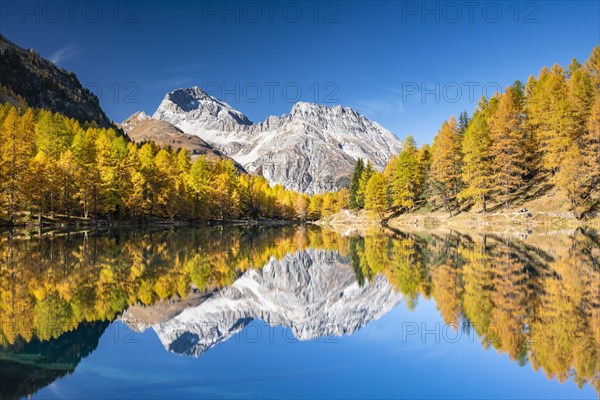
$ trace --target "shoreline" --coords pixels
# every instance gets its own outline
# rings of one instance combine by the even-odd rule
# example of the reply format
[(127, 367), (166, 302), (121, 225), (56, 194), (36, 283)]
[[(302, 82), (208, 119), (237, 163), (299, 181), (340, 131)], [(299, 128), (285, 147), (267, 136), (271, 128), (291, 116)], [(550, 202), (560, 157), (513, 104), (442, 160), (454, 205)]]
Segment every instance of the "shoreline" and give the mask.
[(573, 230), (579, 228), (587, 228), (600, 229), (600, 216), (596, 215), (585, 219), (578, 220), (571, 213), (561, 212), (546, 212), (538, 211), (481, 213), (467, 212), (458, 214), (451, 217), (447, 214), (433, 212), (404, 214), (386, 219), (381, 219), (370, 215), (363, 210), (357, 211), (344, 210), (315, 222), (317, 225), (347, 234), (364, 232), (379, 228), (389, 228), (397, 230), (434, 230), (438, 229), (484, 231), (508, 231), (528, 233), (535, 231), (554, 231), (566, 229)]
[(517, 211), (511, 212), (476, 213), (470, 212), (462, 213), (452, 216), (440, 213), (426, 213), (422, 214), (414, 213), (401, 215), (390, 219), (387, 224), (392, 227), (398, 228), (410, 226), (414, 227), (431, 228), (443, 227), (448, 228), (458, 228), (475, 230), (505, 228), (518, 228), (528, 230), (540, 230), (575, 229), (581, 227), (600, 228), (600, 217), (596, 216), (583, 219), (576, 219), (571, 213), (551, 211)]
[(113, 221), (86, 219), (77, 216), (69, 221), (61, 219), (47, 220), (40, 225), (36, 222), (32, 222), (26, 221), (22, 218), (11, 224), (4, 220), (0, 221), (0, 231), (22, 230), (29, 231), (43, 231), (80, 229), (85, 230), (102, 230), (114, 228), (174, 227), (195, 226), (258, 226), (263, 227), (288, 226), (306, 223), (306, 221), (294, 220), (266, 219), (213, 220), (174, 220), (159, 218), (151, 218), (143, 220), (111, 220)]

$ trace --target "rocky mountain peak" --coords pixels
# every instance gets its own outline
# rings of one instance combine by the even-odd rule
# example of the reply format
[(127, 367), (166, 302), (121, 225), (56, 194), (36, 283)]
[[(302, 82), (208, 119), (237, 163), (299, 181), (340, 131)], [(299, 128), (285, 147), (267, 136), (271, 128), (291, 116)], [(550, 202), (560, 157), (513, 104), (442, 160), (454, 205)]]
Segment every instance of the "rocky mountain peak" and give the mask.
[(166, 94), (164, 98), (153, 116), (154, 119), (164, 120), (174, 124), (182, 128), (179, 124), (186, 122), (197, 128), (201, 126), (207, 130), (234, 130), (239, 126), (252, 125), (252, 122), (242, 113), (234, 109), (226, 103), (219, 100), (209, 95), (197, 86), (189, 88), (177, 89)]
[(147, 115), (144, 111), (140, 111), (133, 114), (120, 124), (120, 126), (125, 132), (129, 132), (130, 131), (134, 128), (141, 122), (150, 119), (151, 117)]
[(200, 88), (197, 86), (185, 89), (178, 89), (169, 93), (165, 96), (170, 101), (176, 105), (183, 111), (188, 112), (198, 108), (204, 103), (209, 102), (221, 103), (220, 101), (210, 96)]
[(297, 102), (292, 108), (290, 114), (293, 116), (304, 116), (302, 117), (320, 116), (339, 117), (345, 115), (352, 117), (359, 115), (355, 111), (348, 107), (343, 107), (340, 105), (330, 106), (307, 102)]
[(307, 115), (325, 112), (328, 107), (326, 106), (308, 102), (298, 102), (293, 105), (290, 114), (294, 115), (298, 114), (303, 115)]

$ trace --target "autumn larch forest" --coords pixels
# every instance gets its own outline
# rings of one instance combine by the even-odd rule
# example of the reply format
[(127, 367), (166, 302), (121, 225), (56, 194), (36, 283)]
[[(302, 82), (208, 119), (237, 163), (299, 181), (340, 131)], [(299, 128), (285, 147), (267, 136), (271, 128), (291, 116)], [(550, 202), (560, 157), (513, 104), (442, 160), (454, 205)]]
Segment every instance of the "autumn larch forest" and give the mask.
[(97, 221), (165, 219), (170, 220), (222, 220), (255, 219), (316, 220), (346, 209), (365, 209), (379, 218), (410, 212), (420, 208), (443, 210), (451, 216), (465, 211), (484, 212), (512, 207), (516, 197), (537, 183), (544, 182), (542, 186), (565, 194), (575, 217), (582, 218), (597, 208), (600, 197), (600, 47), (596, 46), (583, 65), (574, 59), (567, 68), (557, 65), (543, 68), (537, 76), (530, 76), (525, 84), (519, 81), (490, 98), (482, 98), (470, 118), (466, 112), (461, 114), (458, 121), (453, 117), (443, 123), (432, 145), (418, 146), (410, 135), (405, 140), (402, 152), (392, 158), (383, 172), (377, 172), (371, 164), (358, 159), (348, 189), (310, 196), (285, 189), (280, 185), (270, 186), (265, 178), (240, 172), (231, 160), (209, 160), (202, 155), (193, 161), (188, 151), (159, 146), (151, 142), (135, 144), (117, 128), (100, 128), (94, 123), (82, 123), (58, 113), (7, 103), (0, 105), (0, 216), (5, 224)]
[(381, 216), (388, 212), (405, 213), (423, 207), (442, 209), (450, 215), (468, 210), (482, 212), (512, 208), (518, 195), (532, 195), (530, 188), (536, 183), (542, 182), (545, 192), (558, 191), (565, 195), (575, 216), (580, 218), (596, 208), (600, 198), (600, 47), (596, 46), (588, 60), (582, 65), (575, 58), (566, 69), (558, 65), (543, 68), (537, 76), (530, 76), (525, 84), (519, 81), (489, 99), (482, 98), (470, 118), (465, 112), (461, 114), (458, 121), (453, 117), (443, 123), (431, 146), (426, 144), (419, 148), (411, 136), (405, 139), (403, 151), (391, 159), (383, 173), (373, 172), (372, 167), (358, 161), (350, 186), (349, 203), (354, 209), (365, 208)]

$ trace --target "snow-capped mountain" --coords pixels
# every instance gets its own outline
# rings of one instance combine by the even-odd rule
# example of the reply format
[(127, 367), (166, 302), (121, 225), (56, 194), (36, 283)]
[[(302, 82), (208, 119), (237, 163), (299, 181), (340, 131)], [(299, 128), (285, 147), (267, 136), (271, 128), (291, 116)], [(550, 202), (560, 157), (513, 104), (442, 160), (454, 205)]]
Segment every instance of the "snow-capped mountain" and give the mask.
[(273, 184), (280, 183), (286, 188), (311, 194), (339, 189), (349, 178), (357, 158), (371, 161), (377, 169), (383, 169), (391, 156), (401, 150), (401, 142), (388, 130), (349, 108), (338, 106), (331, 107), (303, 102), (295, 104), (289, 114), (269, 117), (261, 123), (253, 124), (245, 115), (223, 102), (207, 94), (197, 87), (185, 89), (178, 89), (167, 94), (151, 118), (172, 123), (186, 133), (195, 134), (241, 164), (248, 172), (262, 174)]
[(172, 309), (164, 311), (168, 316), (168, 320), (152, 317), (156, 322), (144, 322), (152, 313), (147, 310), (126, 311), (122, 319), (135, 329), (145, 329), (149, 326), (154, 330), (167, 350), (177, 353), (198, 356), (208, 349), (226, 341), (254, 320), (261, 320), (272, 326), (282, 326), (290, 329), (293, 335), (301, 341), (331, 336), (339, 336), (357, 331), (371, 321), (380, 318), (400, 302), (403, 296), (395, 292), (384, 276), (378, 276), (370, 282), (361, 287), (356, 280), (353, 269), (345, 258), (335, 251), (310, 249), (289, 254), (279, 260), (273, 259), (260, 270), (247, 270), (232, 285), (214, 293), (173, 315)]
[(155, 119), (168, 121), (188, 133), (197, 134), (202, 131), (230, 131), (235, 129), (241, 125), (251, 125), (252, 123), (245, 115), (229, 106), (228, 104), (208, 95), (198, 87), (183, 89), (178, 89), (167, 94), (152, 117)]

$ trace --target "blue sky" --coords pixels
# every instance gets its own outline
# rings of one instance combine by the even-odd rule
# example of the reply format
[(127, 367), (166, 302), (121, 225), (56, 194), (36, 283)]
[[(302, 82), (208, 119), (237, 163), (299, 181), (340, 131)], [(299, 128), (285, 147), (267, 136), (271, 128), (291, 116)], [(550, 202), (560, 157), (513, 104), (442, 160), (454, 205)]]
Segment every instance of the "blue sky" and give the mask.
[(465, 110), (471, 112), (483, 93), (491, 95), (496, 89), (538, 73), (542, 66), (557, 63), (567, 66), (572, 58), (586, 60), (593, 46), (600, 42), (600, 2), (427, 2), (398, 1), (374, 2), (239, 2), (204, 1), (200, 2), (125, 2), (71, 1), (67, 2), (3, 1), (0, 5), (0, 33), (21, 46), (35, 49), (61, 66), (76, 73), (84, 85), (99, 95), (103, 107), (111, 119), (119, 122), (135, 111), (153, 112), (167, 92), (176, 88), (197, 85), (227, 102), (257, 123), (272, 114), (285, 114), (297, 100), (350, 106), (389, 129), (401, 138), (413, 133), (419, 143), (430, 142), (444, 120)]

